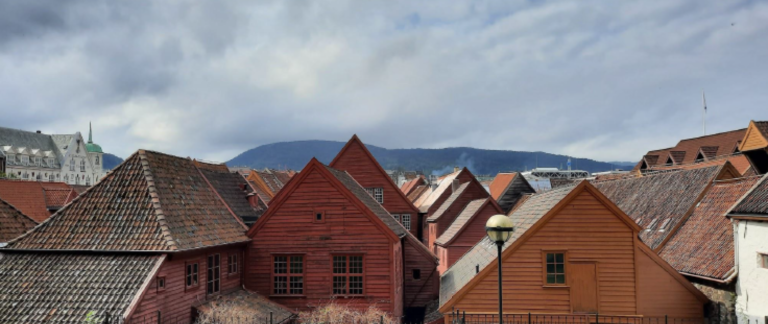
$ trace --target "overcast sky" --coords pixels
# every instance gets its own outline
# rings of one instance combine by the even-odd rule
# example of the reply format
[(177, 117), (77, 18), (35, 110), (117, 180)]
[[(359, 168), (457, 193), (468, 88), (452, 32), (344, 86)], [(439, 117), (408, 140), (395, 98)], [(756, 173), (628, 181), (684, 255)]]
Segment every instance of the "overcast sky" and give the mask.
[(768, 120), (768, 2), (764, 1), (499, 1), (103, 1), (0, 1), (0, 126), (56, 133), (87, 132), (88, 121), (93, 121), (96, 143), (124, 158), (140, 147), (223, 162), (252, 147), (273, 142), (312, 139), (346, 141), (355, 132), (367, 143), (390, 148), (470, 146), (493, 149), (543, 151), (606, 160), (638, 160), (647, 150), (675, 145), (678, 139), (702, 135), (702, 90), (707, 93), (709, 132), (746, 127), (750, 119)]

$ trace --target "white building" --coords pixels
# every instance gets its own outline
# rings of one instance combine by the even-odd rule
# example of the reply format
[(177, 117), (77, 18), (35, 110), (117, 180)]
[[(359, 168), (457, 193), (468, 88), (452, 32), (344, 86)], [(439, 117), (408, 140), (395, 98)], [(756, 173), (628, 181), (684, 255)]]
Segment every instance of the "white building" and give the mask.
[(79, 131), (74, 134), (54, 135), (43, 134), (39, 131), (33, 132), (0, 127), (0, 171), (10, 178), (33, 181), (63, 182), (74, 185), (92, 185), (103, 177), (106, 173), (102, 166), (103, 152), (100, 146), (92, 142), (92, 130), (89, 129), (89, 138), (86, 143)]
[(738, 273), (736, 285), (736, 316), (740, 324), (768, 324), (768, 176), (764, 176), (728, 213), (734, 224), (735, 263)]

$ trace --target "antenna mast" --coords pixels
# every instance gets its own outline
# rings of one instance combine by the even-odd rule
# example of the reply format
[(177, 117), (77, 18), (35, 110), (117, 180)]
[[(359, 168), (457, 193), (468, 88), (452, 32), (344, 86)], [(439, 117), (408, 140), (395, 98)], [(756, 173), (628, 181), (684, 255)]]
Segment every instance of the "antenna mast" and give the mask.
[(703, 135), (706, 135), (706, 118), (707, 108), (705, 95), (703, 90), (702, 92), (703, 108), (703, 117), (702, 121), (703, 129)]

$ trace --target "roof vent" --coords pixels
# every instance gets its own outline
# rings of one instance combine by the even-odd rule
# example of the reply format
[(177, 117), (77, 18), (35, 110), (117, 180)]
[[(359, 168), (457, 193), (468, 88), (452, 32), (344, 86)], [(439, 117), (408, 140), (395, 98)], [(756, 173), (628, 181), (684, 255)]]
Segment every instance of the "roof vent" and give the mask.
[(453, 179), (452, 184), (452, 192), (456, 192), (460, 186), (460, 182), (459, 179)]
[(41, 134), (41, 130), (37, 130), (36, 132), (37, 134)]
[(477, 264), (476, 267), (476, 274), (479, 273), (479, 264)]

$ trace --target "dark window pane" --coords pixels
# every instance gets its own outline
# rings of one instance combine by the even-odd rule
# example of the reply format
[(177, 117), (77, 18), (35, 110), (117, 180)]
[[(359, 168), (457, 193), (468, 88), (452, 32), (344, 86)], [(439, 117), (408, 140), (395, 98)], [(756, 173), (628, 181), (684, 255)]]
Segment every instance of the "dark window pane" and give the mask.
[(333, 273), (340, 274), (346, 273), (346, 256), (334, 256), (333, 259)]
[(193, 285), (192, 284), (192, 280), (191, 276), (187, 276), (187, 281), (186, 285), (189, 286)]
[(220, 255), (218, 254), (217, 253), (214, 257), (215, 261), (214, 262), (215, 266), (220, 266)]
[(417, 279), (416, 280), (420, 279), (420, 269), (413, 269), (413, 279)]
[(557, 264), (556, 267), (556, 273), (561, 274), (565, 273), (564, 272), (564, 265), (562, 264)]
[(213, 293), (213, 282), (209, 282), (207, 286), (207, 293), (209, 294)]
[(287, 273), (287, 257), (275, 257), (274, 260), (274, 273), (281, 274)]
[(564, 260), (564, 255), (562, 253), (558, 253), (554, 255), (556, 255), (556, 262), (558, 263), (562, 263), (564, 262), (563, 258)]
[(361, 256), (350, 256), (349, 259), (349, 273), (355, 274), (359, 274), (363, 273), (363, 257)]
[(359, 276), (350, 276), (349, 279), (349, 293), (352, 294), (359, 295), (363, 294), (363, 277)]
[(290, 259), (290, 273), (295, 274), (299, 274), (303, 273), (303, 257), (301, 256), (292, 256)]
[(298, 295), (303, 294), (303, 277), (291, 277), (290, 280), (290, 294)]
[(287, 277), (283, 277), (282, 276), (278, 277), (274, 277), (274, 294), (286, 294), (287, 292)]
[(320, 221), (321, 219), (322, 221), (322, 213), (317, 213), (316, 216), (316, 220)]
[(553, 264), (547, 264), (547, 273), (550, 274), (555, 272), (555, 265)]
[(546, 257), (547, 263), (553, 263), (555, 260), (554, 254), (548, 253)]
[(556, 283), (560, 284), (564, 284), (565, 282), (565, 276), (563, 274), (560, 274), (556, 275)]
[(193, 273), (196, 274), (198, 273), (198, 264), (196, 263), (194, 264), (193, 265)]
[(555, 275), (551, 274), (548, 274), (547, 277), (547, 283), (549, 284), (556, 283), (556, 280)]
[(336, 294), (346, 294), (346, 277), (342, 277), (334, 276), (333, 279), (333, 293)]

